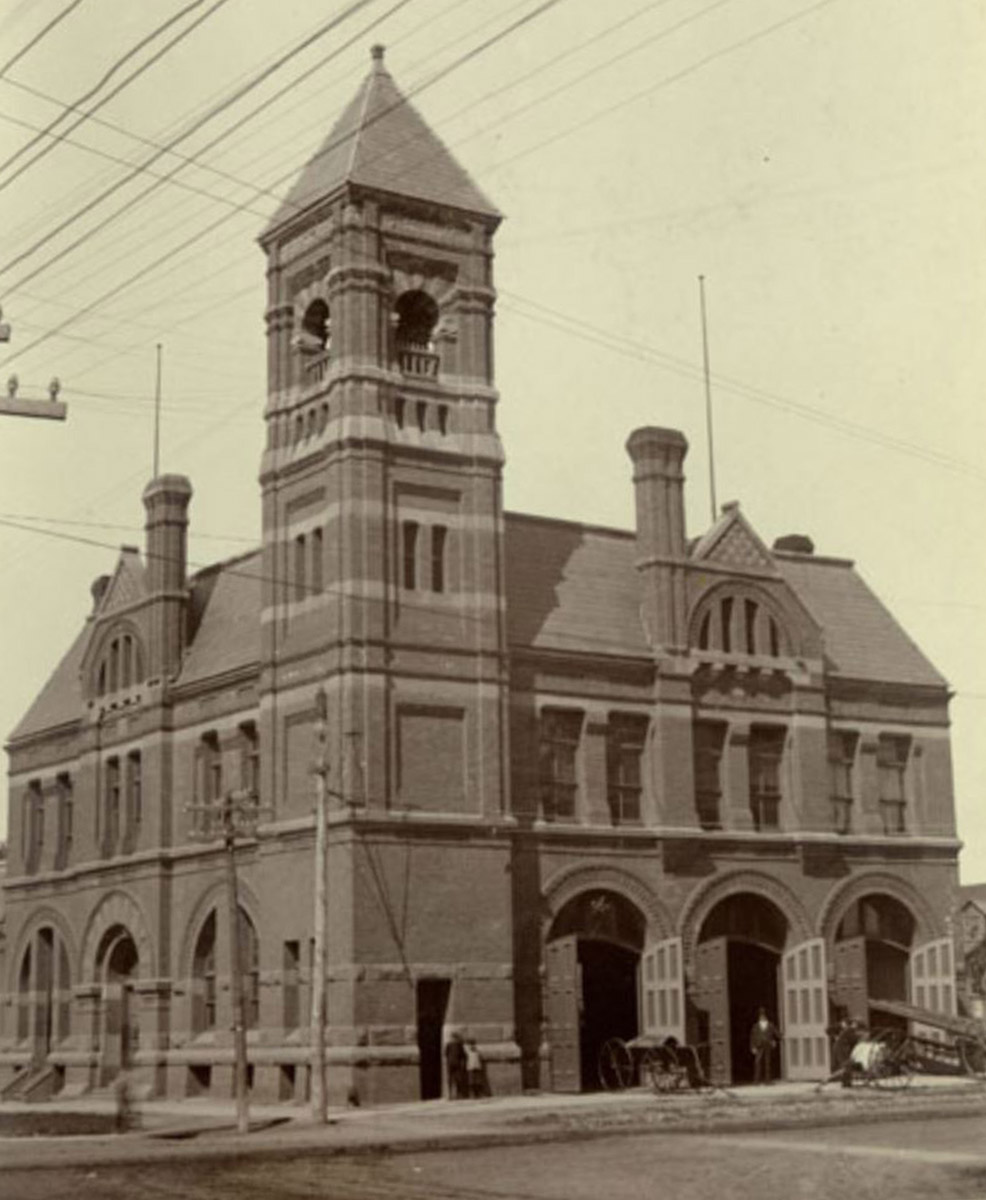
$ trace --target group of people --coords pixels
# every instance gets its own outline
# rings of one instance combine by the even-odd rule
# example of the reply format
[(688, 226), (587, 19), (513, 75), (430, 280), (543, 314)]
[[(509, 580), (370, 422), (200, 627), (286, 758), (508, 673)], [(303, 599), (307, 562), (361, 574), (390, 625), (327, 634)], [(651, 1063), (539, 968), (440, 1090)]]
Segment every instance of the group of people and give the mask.
[(445, 1048), (449, 1095), (453, 1099), (480, 1098), (491, 1094), (484, 1061), (474, 1038), (464, 1039), (458, 1031), (451, 1034)]

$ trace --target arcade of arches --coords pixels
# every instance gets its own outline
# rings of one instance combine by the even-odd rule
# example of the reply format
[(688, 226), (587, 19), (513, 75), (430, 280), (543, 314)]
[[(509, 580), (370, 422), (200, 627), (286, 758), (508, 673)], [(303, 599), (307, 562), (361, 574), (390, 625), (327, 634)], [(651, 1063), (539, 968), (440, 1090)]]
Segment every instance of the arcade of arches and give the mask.
[(749, 1033), (762, 1007), (781, 1034), (773, 1065), (773, 1077), (818, 1079), (829, 1072), (829, 1031), (845, 1015), (869, 1024), (892, 1025), (894, 1016), (870, 1008), (882, 1001), (904, 1001), (945, 1012), (956, 1011), (951, 943), (945, 938), (918, 945), (918, 920), (900, 899), (875, 891), (851, 902), (838, 920), (834, 940), (806, 936), (773, 899), (742, 889), (721, 899), (698, 919), (691, 962), (685, 962), (685, 941), (679, 937), (655, 937), (644, 914), (626, 896), (598, 887), (567, 900), (550, 923), (545, 946), (544, 1016), (550, 1049), (551, 1085), (557, 1090), (589, 1090), (600, 1087), (600, 1049), (610, 1038), (673, 1037), (700, 1047), (710, 1079), (719, 1084), (751, 1082), (754, 1073)]

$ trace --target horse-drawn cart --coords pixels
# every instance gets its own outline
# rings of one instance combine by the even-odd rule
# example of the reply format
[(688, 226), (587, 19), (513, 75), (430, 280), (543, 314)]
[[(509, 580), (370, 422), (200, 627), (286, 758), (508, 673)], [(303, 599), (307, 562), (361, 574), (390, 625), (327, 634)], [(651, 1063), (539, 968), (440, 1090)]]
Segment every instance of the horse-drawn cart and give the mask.
[(676, 1038), (642, 1035), (628, 1041), (618, 1038), (608, 1039), (600, 1049), (598, 1064), (599, 1079), (605, 1090), (621, 1090), (640, 1085), (649, 1086), (655, 1093), (664, 1094), (685, 1089), (711, 1086), (706, 1076), (697, 1047), (679, 1043)]
[(978, 1019), (937, 1012), (903, 1002), (869, 999), (869, 1007), (876, 1012), (908, 1021), (907, 1037), (913, 1057), (917, 1060), (927, 1059), (932, 1064), (949, 1060), (968, 1075), (986, 1079), (986, 1026)]

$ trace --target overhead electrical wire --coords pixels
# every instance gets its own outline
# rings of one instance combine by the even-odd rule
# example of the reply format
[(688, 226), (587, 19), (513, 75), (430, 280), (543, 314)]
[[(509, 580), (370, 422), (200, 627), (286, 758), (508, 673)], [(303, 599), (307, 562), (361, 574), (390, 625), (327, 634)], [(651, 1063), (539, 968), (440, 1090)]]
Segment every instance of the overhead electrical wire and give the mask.
[[(973, 463), (887, 433), (798, 401), (719, 373), (711, 375), (716, 387), (830, 428), (845, 435), (921, 459), (929, 463), (968, 474), (980, 480), (986, 480), (986, 472)], [(639, 341), (603, 328), (502, 289), (499, 294), (505, 301), (503, 307), (526, 319), (536, 321), (570, 335), (697, 381), (703, 378), (700, 366)], [(521, 303), (542, 311), (543, 315), (510, 304), (510, 296)]]
[[(176, 145), (180, 144), (239, 101), (294, 58), (375, 0), (352, 0), (342, 13), (323, 23), (317, 30), (225, 98), (210, 108), (207, 112), (126, 174), (63, 220), (52, 230), (0, 266), (1, 276), (26, 259), (122, 188), (138, 177)], [(91, 232), (50, 259), (46, 266), (62, 257), (89, 237)], [(10, 291), (40, 272), (36, 269), (10, 287)], [(144, 194), (155, 189), (161, 181), (156, 181)], [(400, 0), (396, 7), (401, 7), (411, 0)], [(216, 0), (217, 5), (229, 0)], [(126, 211), (128, 204), (120, 211)]]
[(61, 10), (19, 50), (0, 67), (0, 78), (4, 77), (10, 69), (35, 48), (64, 20), (83, 3), (83, 0), (71, 0), (68, 4)]
[[(23, 355), (59, 333), (71, 323), (149, 274), (182, 251), (199, 243), (235, 215), (235, 211), (225, 213), (217, 220), (187, 238), (177, 246), (173, 247), (117, 285), (78, 310), (74, 316), (17, 351), (8, 358), (8, 362)], [(402, 102), (436, 83), (542, 14), (558, 4), (561, 0), (544, 0), (537, 8), (462, 55), (451, 64), (439, 70), (417, 88), (416, 93), (410, 93)], [(396, 104), (375, 114), (363, 124), (362, 128), (382, 119)], [(333, 149), (336, 143), (347, 139), (335, 139), (313, 157), (312, 161)], [(282, 183), (296, 174), (295, 168), (278, 182)], [(359, 0), (360, 6), (368, 0)]]
[[(206, 0), (193, 0), (187, 5), (147, 34), (115, 61), (93, 86), (73, 103), (72, 108), (78, 108), (96, 95), (124, 65), (181, 19), (203, 4)], [(227, 4), (230, 0), (215, 0), (210, 7), (143, 63), (114, 88), (103, 96), (93, 105), (92, 112), (98, 111), (169, 53), (216, 12)], [(27, 142), (0, 164), (0, 176), (56, 127), (68, 115), (62, 112), (48, 126)], [(4, 178), (0, 178), (0, 193), (25, 172), (49, 154), (55, 143), (42, 146), (34, 156)], [(72, 132), (85, 122), (91, 114), (87, 111), (80, 114), (67, 132)]]

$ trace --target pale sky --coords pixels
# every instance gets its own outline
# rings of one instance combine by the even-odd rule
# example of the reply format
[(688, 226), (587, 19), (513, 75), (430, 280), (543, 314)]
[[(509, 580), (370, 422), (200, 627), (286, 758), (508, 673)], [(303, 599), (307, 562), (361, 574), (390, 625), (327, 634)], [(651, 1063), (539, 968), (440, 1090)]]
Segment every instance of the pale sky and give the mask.
[[(693, 536), (710, 522), (696, 276), (707, 276), (720, 501), (737, 499), (766, 542), (785, 532), (809, 533), (819, 552), (849, 557), (951, 684), (956, 791), (965, 882), (985, 879), (986, 569), (977, 533), (986, 492), (982, 382), (986, 377), (986, 162), (980, 148), (986, 105), (986, 0), (562, 0), (420, 92), (413, 102), (506, 217), (497, 238), (499, 427), (507, 450), (506, 503), (512, 509), (632, 528), (627, 433), (646, 422), (679, 427), (688, 435), (688, 525)], [(26, 170), (37, 147), (0, 169), (0, 301), (13, 330), (0, 382), (16, 372), (23, 396), (41, 396), (57, 374), (70, 410), (65, 425), (0, 418), (0, 678), (0, 731), (10, 732), (86, 619), (91, 580), (113, 568), (119, 543), (143, 544), (141, 492), (151, 473), (155, 343), (164, 344), (163, 467), (193, 481), (191, 560), (196, 567), (241, 552), (259, 540), (259, 468), (265, 383), (264, 258), (254, 239), (367, 70), (372, 43), (386, 44), (388, 68), (405, 94), (542, 5), (543, 0), (364, 0), (362, 6), (290, 0), (85, 0), (31, 51), (2, 68), (69, 0), (0, 0), (0, 164), (97, 84), (123, 55), (170, 17), (190, 9), (109, 77), (92, 105), (201, 16), (203, 23), (86, 121)], [(174, 148), (194, 165), (165, 153), (147, 170), (175, 177), (136, 200), (156, 179), (146, 171), (75, 221), (79, 211), (113, 183), (139, 164), (336, 15), (339, 25)], [(276, 93), (329, 55), (335, 56), (280, 98)]]

